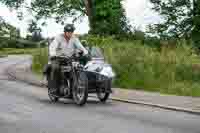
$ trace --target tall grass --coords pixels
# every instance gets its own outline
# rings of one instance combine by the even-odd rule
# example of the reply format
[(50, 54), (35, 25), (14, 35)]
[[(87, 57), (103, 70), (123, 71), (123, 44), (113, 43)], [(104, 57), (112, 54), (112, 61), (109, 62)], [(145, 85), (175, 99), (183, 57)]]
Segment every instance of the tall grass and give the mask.
[(106, 46), (103, 47), (107, 60), (112, 64), (114, 69), (117, 74), (115, 85), (118, 86), (116, 87), (137, 89), (151, 91), (155, 91), (163, 93), (180, 95), (195, 96), (200, 96), (200, 60), (198, 56), (193, 52), (192, 48), (183, 42), (180, 42), (178, 46), (172, 49), (168, 48), (163, 48), (161, 52), (160, 52), (155, 49), (141, 44), (137, 42), (133, 43), (129, 42), (122, 43), (116, 43), (112, 45)]
[[(115, 82), (115, 86), (118, 87), (130, 89), (134, 89), (150, 91), (154, 91), (162, 93), (179, 95), (194, 96), (200, 96), (200, 60), (191, 47), (184, 42), (180, 42), (178, 46), (171, 49), (169, 48), (162, 48), (161, 52), (155, 48), (149, 47), (146, 45), (142, 45), (139, 41), (131, 42), (122, 42), (112, 41), (105, 44), (98, 45), (101, 47), (108, 62), (111, 63), (117, 75)], [(43, 49), (40, 54), (34, 55), (33, 65), (33, 69), (37, 72), (41, 72), (43, 67), (47, 62), (47, 50)]]

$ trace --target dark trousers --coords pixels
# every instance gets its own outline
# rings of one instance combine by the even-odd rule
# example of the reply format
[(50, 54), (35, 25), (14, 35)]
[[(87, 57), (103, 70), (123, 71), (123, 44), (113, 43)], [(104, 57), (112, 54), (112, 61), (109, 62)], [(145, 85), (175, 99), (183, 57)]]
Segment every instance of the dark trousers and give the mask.
[(56, 91), (58, 94), (61, 82), (61, 69), (58, 61), (54, 60), (51, 62), (51, 70), (48, 77), (49, 77), (48, 80), (48, 87), (54, 89), (58, 90)]

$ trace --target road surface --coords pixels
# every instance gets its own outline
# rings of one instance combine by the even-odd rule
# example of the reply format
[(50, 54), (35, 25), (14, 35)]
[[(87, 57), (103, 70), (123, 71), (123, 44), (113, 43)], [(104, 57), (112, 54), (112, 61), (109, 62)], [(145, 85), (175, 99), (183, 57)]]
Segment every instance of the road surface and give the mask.
[(51, 103), (48, 98), (46, 89), (33, 86), (17, 81), (9, 80), (5, 72), (9, 68), (15, 67), (16, 63), (21, 61), (23, 57), (15, 56), (11, 56), (5, 59), (0, 59), (0, 129), (0, 133), (148, 133), (200, 133), (200, 116), (179, 112), (166, 110), (139, 105), (130, 104), (112, 101), (109, 101), (105, 104), (100, 103), (95, 99), (89, 98), (87, 105), (83, 107), (78, 107), (70, 100), (62, 100), (57, 103)]

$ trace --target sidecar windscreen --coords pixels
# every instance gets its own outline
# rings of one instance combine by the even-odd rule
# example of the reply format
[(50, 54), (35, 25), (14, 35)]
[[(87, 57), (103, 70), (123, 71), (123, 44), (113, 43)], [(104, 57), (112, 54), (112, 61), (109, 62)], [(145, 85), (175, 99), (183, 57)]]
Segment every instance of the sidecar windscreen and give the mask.
[(94, 47), (94, 46), (90, 48), (90, 56), (94, 59), (104, 59), (103, 53), (102, 52), (100, 48), (98, 47)]

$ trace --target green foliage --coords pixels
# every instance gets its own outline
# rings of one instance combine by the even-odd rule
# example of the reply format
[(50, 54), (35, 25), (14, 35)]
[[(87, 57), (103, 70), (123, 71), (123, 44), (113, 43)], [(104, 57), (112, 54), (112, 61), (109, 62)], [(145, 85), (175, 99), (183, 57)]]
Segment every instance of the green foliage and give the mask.
[[(0, 47), (5, 48), (34, 48), (38, 47), (38, 43), (28, 40), (18, 39), (11, 39), (10, 41), (10, 38), (4, 37), (0, 37)], [(45, 42), (40, 46), (43, 47), (44, 47), (46, 43)]]
[(152, 25), (149, 26), (149, 31), (153, 33), (157, 33), (160, 37), (165, 39), (172, 38), (179, 38), (192, 39), (193, 42), (193, 46), (199, 54), (200, 50), (200, 37), (199, 39), (200, 33), (200, 1), (198, 0), (150, 0), (154, 5), (153, 9), (159, 13), (164, 19), (164, 22), (160, 24)]
[(0, 18), (0, 36), (4, 36), (5, 37), (6, 36), (11, 38), (9, 39), (13, 39), (20, 38), (20, 30), (13, 26), (5, 22), (3, 18), (1, 16)]
[(139, 40), (144, 41), (145, 39), (145, 33), (139, 30), (135, 30), (134, 34), (134, 38), (135, 40)]
[(91, 29), (90, 33), (94, 34), (103, 35), (113, 35), (120, 34), (120, 35), (129, 33), (130, 31), (130, 25), (128, 25), (128, 22), (126, 18), (124, 9), (122, 7), (121, 0), (95, 0), (94, 3), (93, 2), (95, 8), (93, 9), (93, 13), (91, 25)]
[(42, 31), (40, 27), (38, 26), (37, 21), (33, 20), (31, 20), (29, 24), (28, 31), (33, 35), (29, 37), (31, 38), (27, 38), (32, 41), (37, 42), (41, 41), (42, 39), (41, 31)]
[(144, 42), (144, 44), (148, 45), (148, 46), (160, 49), (162, 45), (159, 38), (155, 37), (146, 36)]
[(2, 41), (1, 43), (0, 41), (0, 50), (1, 50), (9, 45), (7, 43), (6, 41)]
[(32, 69), (34, 72), (39, 73), (41, 74), (44, 67), (48, 62), (48, 49), (46, 48), (42, 48), (44, 49), (39, 49), (39, 51), (38, 52), (33, 54), (33, 58)]
[[(58, 23), (64, 24), (65, 20), (69, 18), (69, 17), (73, 17), (75, 21), (84, 16), (88, 16), (90, 25), (90, 33), (94, 34), (105, 35), (122, 34), (126, 34), (130, 32), (130, 26), (125, 15), (125, 12), (121, 4), (122, 0), (68, 0), (36, 0), (31, 2), (31, 7), (27, 7), (32, 11), (33, 11), (37, 21), (38, 19), (44, 18), (43, 20), (50, 17), (55, 19)], [(1, 2), (10, 7), (12, 7), (19, 8), (24, 6), (24, 1), (12, 0), (0, 0), (0, 2)], [(32, 31), (32, 28), (30, 28), (30, 31)], [(34, 21), (33, 23), (32, 22), (34, 28)]]
[(3, 36), (7, 33), (6, 28), (7, 30), (6, 24), (3, 18), (0, 16), (0, 36)]
[(200, 51), (200, 36), (199, 38), (200, 34), (200, 1), (198, 0), (196, 1), (194, 1), (194, 19), (193, 17), (194, 28), (192, 32), (192, 35), (193, 43), (195, 47), (195, 49), (196, 47), (199, 53)]
[(8, 48), (17, 48), (17, 41), (15, 40), (7, 40)]
[(85, 40), (87, 43), (87, 45), (92, 46), (99, 46), (108, 45), (112, 42), (114, 42), (114, 37), (111, 36), (107, 37), (100, 36), (94, 35), (85, 35), (87, 36), (83, 36), (82, 35), (81, 40)]
[(32, 33), (36, 30), (38, 29), (37, 22), (33, 20), (31, 20), (29, 24), (28, 30), (31, 34)]
[(192, 31), (196, 29), (198, 27), (199, 21), (195, 18), (199, 18), (200, 3), (199, 0), (149, 0), (154, 4), (154, 8), (153, 9), (159, 13), (164, 18), (164, 22), (160, 24), (155, 25), (149, 29), (152, 31), (152, 28), (156, 30), (154, 31), (159, 34), (161, 37), (172, 36), (178, 38), (182, 37), (186, 38), (190, 38), (192, 35)]

